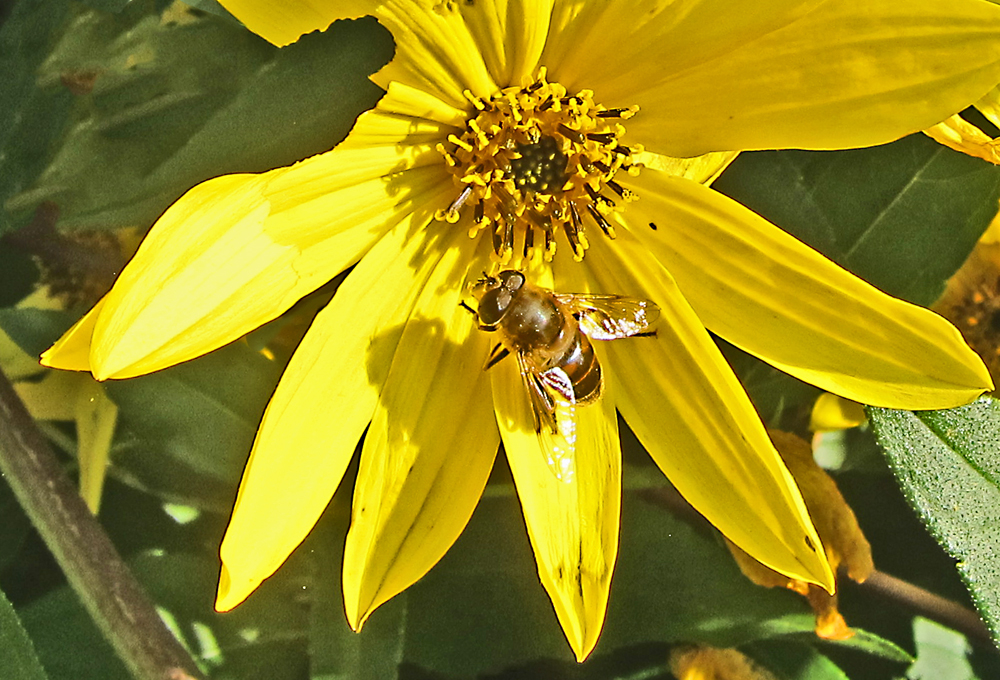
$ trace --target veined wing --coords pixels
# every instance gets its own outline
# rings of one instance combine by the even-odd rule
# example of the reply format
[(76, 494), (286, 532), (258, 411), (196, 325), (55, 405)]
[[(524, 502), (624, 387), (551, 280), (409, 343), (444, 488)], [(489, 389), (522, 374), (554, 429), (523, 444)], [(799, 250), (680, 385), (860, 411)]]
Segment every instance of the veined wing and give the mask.
[(659, 307), (650, 300), (614, 295), (582, 294), (555, 294), (556, 298), (570, 309), (577, 318), (582, 331), (592, 338), (598, 340), (610, 340), (623, 338), (646, 332), (659, 316)]
[(561, 368), (553, 368), (542, 371), (538, 370), (524, 354), (516, 353), (521, 376), (527, 392), (540, 447), (547, 464), (556, 478), (565, 482), (572, 480), (575, 473), (576, 414), (575, 395), (570, 377)]

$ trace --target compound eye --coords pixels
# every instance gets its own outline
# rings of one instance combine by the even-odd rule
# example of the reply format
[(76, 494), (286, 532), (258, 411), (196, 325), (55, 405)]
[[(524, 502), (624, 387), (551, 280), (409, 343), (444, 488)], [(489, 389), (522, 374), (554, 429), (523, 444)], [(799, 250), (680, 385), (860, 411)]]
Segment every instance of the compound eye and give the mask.
[(525, 284), (525, 277), (523, 273), (515, 270), (507, 270), (502, 272), (498, 276), (502, 287), (512, 293), (520, 289)]
[(477, 312), (480, 323), (486, 326), (494, 326), (500, 322), (506, 311), (511, 301), (511, 292), (504, 287), (488, 290), (480, 299)]

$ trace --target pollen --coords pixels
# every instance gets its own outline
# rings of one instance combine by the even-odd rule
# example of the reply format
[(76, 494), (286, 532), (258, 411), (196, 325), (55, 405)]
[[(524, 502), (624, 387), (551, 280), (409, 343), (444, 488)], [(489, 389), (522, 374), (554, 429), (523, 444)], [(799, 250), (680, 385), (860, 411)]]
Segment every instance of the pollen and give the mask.
[(438, 145), (456, 185), (456, 199), (435, 214), (437, 220), (458, 223), (465, 214), (472, 238), (488, 231), (497, 260), (509, 263), (517, 246), (526, 261), (538, 249), (547, 261), (555, 256), (557, 238), (565, 238), (576, 261), (582, 259), (589, 244), (586, 231), (596, 226), (611, 240), (616, 236), (610, 215), (637, 197), (614, 180), (618, 171), (639, 174), (631, 155), (643, 152), (640, 146), (626, 146), (619, 141), (626, 131), (621, 122), (635, 116), (639, 107), (609, 109), (594, 102), (592, 91), (585, 90), (570, 96), (561, 84), (547, 82), (544, 67), (533, 81), (521, 87), (507, 88), (486, 99), (465, 92), (473, 108), (463, 133), (450, 135), (447, 143)]

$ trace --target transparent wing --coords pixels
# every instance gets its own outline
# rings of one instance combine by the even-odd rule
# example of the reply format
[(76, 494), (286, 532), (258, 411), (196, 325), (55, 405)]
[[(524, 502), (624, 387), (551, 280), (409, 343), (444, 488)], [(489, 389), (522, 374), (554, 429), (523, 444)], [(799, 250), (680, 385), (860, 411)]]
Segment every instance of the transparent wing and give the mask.
[(539, 443), (547, 464), (557, 479), (567, 482), (573, 478), (575, 471), (576, 407), (574, 391), (570, 378), (561, 368), (555, 368), (539, 371), (523, 353), (516, 353), (522, 379), (528, 395)]
[(646, 332), (659, 316), (659, 307), (651, 301), (642, 299), (613, 295), (579, 294), (555, 294), (556, 298), (563, 304), (567, 306), (578, 319), (581, 330), (590, 337), (597, 340), (610, 340), (623, 338)]

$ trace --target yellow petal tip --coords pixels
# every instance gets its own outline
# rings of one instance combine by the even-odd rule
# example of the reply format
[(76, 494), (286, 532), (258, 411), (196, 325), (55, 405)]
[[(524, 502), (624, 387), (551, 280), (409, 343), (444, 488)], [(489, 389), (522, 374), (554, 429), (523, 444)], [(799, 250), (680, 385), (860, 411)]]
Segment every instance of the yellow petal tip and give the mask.
[(259, 583), (246, 579), (241, 579), (241, 583), (235, 583), (229, 570), (224, 564), (221, 569), (215, 606), (215, 610), (221, 613), (229, 611), (243, 602), (256, 588)]

